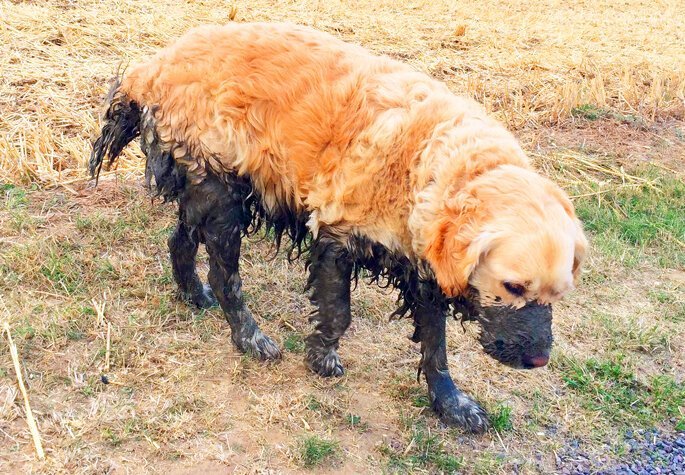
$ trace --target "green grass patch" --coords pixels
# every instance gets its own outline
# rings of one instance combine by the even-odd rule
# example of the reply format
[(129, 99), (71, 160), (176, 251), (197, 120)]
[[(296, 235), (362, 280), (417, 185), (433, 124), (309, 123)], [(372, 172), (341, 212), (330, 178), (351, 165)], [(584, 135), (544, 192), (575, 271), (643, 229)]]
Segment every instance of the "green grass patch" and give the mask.
[(655, 290), (650, 290), (649, 295), (652, 300), (659, 305), (659, 309), (663, 318), (676, 323), (681, 323), (685, 322), (685, 301), (680, 295), (681, 292), (677, 289), (653, 289)]
[(0, 184), (0, 196), (2, 196), (4, 200), (6, 209), (9, 210), (24, 209), (28, 204), (28, 200), (26, 191), (11, 184)]
[(637, 319), (633, 317), (621, 317), (598, 312), (592, 316), (600, 322), (607, 337), (607, 347), (609, 350), (622, 351), (633, 351), (652, 354), (667, 350), (670, 346), (670, 338), (667, 331), (665, 331), (663, 325), (656, 324), (646, 325), (639, 323)]
[(488, 475), (502, 473), (502, 468), (505, 462), (505, 457), (500, 454), (484, 453), (474, 460), (473, 465), (473, 472), (477, 475)]
[(345, 415), (345, 420), (348, 426), (353, 429), (357, 430), (361, 432), (366, 432), (369, 428), (369, 424), (363, 421), (362, 420), (361, 416), (349, 413)]
[(630, 125), (637, 128), (642, 128), (646, 127), (646, 122), (642, 117), (632, 114), (625, 114), (608, 109), (599, 107), (593, 104), (583, 104), (572, 109), (570, 114), (574, 117), (585, 119), (590, 121), (594, 121), (602, 119), (612, 119), (621, 123)]
[(317, 436), (309, 436), (302, 441), (300, 448), (300, 458), (303, 465), (308, 468), (317, 467), (322, 465), (326, 462), (334, 461), (339, 455), (339, 446), (338, 442), (330, 440)]
[(512, 409), (510, 406), (500, 403), (496, 407), (492, 412), (491, 410), (489, 416), (491, 425), (493, 429), (499, 432), (509, 431), (513, 429), (512, 416)]
[[(648, 169), (642, 175), (654, 179), (656, 186), (620, 187), (597, 196), (578, 198), (575, 202), (576, 210), (586, 229), (594, 235), (593, 246), (601, 253), (621, 262), (628, 267), (636, 266), (646, 255), (653, 254), (660, 266), (671, 268), (681, 268), (685, 266), (685, 183), (675, 178), (666, 176), (652, 169)], [(595, 185), (596, 191), (600, 191), (599, 187)]]
[(402, 377), (402, 379), (396, 378), (391, 383), (392, 386), (390, 391), (392, 396), (397, 399), (410, 402), (415, 407), (421, 408), (422, 407), (430, 407), (430, 401), (425, 387), (414, 384), (414, 382), (407, 384)]
[(410, 420), (403, 420), (404, 425), (411, 428), (411, 437), (406, 447), (402, 450), (396, 450), (387, 445), (382, 445), (379, 451), (388, 458), (388, 471), (393, 472), (411, 473), (418, 470), (427, 470), (431, 473), (442, 473), (449, 474), (458, 473), (464, 465), (464, 457), (453, 455), (447, 452), (442, 441), (437, 435), (431, 434), (422, 420)]
[(591, 104), (585, 104), (575, 107), (571, 111), (571, 116), (576, 117), (583, 118), (588, 120), (593, 121), (606, 117), (609, 113), (607, 110), (600, 108), (595, 105)]
[(286, 351), (297, 354), (302, 354), (305, 350), (305, 344), (301, 335), (297, 333), (291, 333), (286, 336), (283, 344)]
[(82, 285), (83, 273), (81, 267), (74, 257), (76, 250), (61, 249), (50, 249), (43, 263), (40, 268), (40, 272), (52, 285), (56, 292), (63, 292), (68, 295), (72, 295), (79, 291)]
[(629, 367), (619, 358), (603, 361), (595, 359), (590, 359), (583, 362), (564, 357), (559, 363), (564, 382), (568, 388), (582, 396), (581, 404), (584, 408), (601, 413), (603, 417), (614, 424), (623, 425), (638, 425), (653, 426), (675, 417), (680, 424), (685, 417), (679, 410), (685, 405), (685, 384), (677, 382), (667, 375), (654, 376), (645, 381), (640, 381)]

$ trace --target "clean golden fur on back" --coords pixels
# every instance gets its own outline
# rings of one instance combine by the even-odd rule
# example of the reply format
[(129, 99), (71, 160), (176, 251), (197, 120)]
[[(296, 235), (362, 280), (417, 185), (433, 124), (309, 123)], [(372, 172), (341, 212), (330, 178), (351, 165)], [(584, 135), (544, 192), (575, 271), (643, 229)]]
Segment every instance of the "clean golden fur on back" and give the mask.
[[(199, 183), (208, 172), (248, 175), (267, 209), (282, 205), (310, 215), (308, 226), (315, 235), (322, 229), (342, 239), (354, 234), (364, 236), (416, 261), (427, 260), (446, 296), (462, 294), (470, 284), (479, 290), (483, 302), (522, 305), (527, 301), (555, 302), (574, 286), (585, 251), (586, 241), (569, 199), (556, 185), (534, 172), (515, 138), (473, 101), (453, 94), (443, 84), (390, 58), (380, 57), (321, 32), (294, 25), (257, 23), (198, 27), (125, 76), (119, 90), (154, 113), (157, 132), (177, 160), (187, 166), (190, 180)], [(524, 290), (520, 295), (507, 291), (506, 282)]]

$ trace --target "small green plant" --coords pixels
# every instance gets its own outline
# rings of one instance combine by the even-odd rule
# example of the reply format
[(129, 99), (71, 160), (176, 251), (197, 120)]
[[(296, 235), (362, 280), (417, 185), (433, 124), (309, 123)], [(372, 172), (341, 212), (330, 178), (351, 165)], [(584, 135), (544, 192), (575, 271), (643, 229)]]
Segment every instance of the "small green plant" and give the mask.
[(502, 455), (489, 453), (486, 452), (478, 457), (473, 464), (473, 470), (476, 475), (489, 475), (499, 473), (506, 459)]
[(345, 419), (349, 426), (361, 432), (366, 432), (369, 427), (367, 423), (363, 422), (361, 416), (353, 414), (346, 414)]
[(82, 283), (82, 277), (80, 267), (71, 253), (65, 252), (60, 252), (60, 250), (51, 249), (46, 257), (46, 260), (40, 268), (40, 272), (53, 286), (56, 291), (65, 293), (71, 296), (79, 290)]
[(634, 318), (619, 317), (614, 315), (597, 312), (592, 316), (602, 324), (607, 337), (607, 348), (619, 351), (635, 351), (652, 354), (665, 350), (670, 346), (668, 333), (663, 331), (663, 327), (657, 324), (647, 325), (642, 324)]
[(406, 447), (402, 452), (385, 445), (380, 448), (381, 453), (388, 457), (388, 469), (392, 472), (411, 472), (417, 469), (428, 469), (432, 472), (452, 474), (457, 473), (464, 466), (464, 458), (455, 456), (446, 451), (444, 445), (438, 436), (431, 434), (425, 425), (425, 421), (408, 418), (403, 418), (402, 422), (405, 427), (411, 428), (411, 437)]
[(301, 335), (296, 333), (291, 333), (284, 339), (284, 348), (289, 352), (298, 354), (303, 353), (305, 349), (305, 345)]
[(392, 394), (396, 398), (402, 400), (408, 401), (415, 407), (428, 407), (431, 405), (427, 394), (425, 388), (414, 384), (409, 385), (399, 380), (393, 382)]
[(502, 432), (511, 430), (513, 426), (511, 418), (512, 409), (510, 406), (503, 404), (498, 404), (494, 411), (490, 412), (490, 421), (493, 429), (497, 431)]
[(36, 330), (28, 320), (24, 320), (21, 324), (17, 325), (14, 330), (17, 336), (21, 338), (28, 339), (33, 338), (36, 334)]
[(573, 108), (571, 112), (572, 116), (577, 117), (583, 118), (592, 121), (594, 121), (604, 117), (607, 115), (607, 111), (596, 106), (591, 104), (584, 104), (577, 107)]
[(119, 435), (115, 433), (115, 431), (110, 428), (107, 428), (103, 429), (102, 434), (103, 438), (107, 441), (113, 446), (115, 447), (119, 446), (122, 442), (122, 440), (119, 436)]
[(0, 184), (0, 192), (4, 198), (6, 209), (11, 210), (22, 209), (26, 207), (28, 203), (28, 199), (25, 190), (22, 189), (11, 184)]
[(338, 442), (325, 439), (318, 436), (309, 436), (302, 441), (300, 449), (300, 457), (303, 465), (308, 468), (314, 467), (322, 465), (325, 461), (337, 457), (339, 450), (339, 446)]
[(312, 411), (320, 411), (322, 408), (322, 403), (317, 400), (315, 396), (311, 395), (309, 395), (307, 399), (306, 405), (307, 409), (311, 410)]

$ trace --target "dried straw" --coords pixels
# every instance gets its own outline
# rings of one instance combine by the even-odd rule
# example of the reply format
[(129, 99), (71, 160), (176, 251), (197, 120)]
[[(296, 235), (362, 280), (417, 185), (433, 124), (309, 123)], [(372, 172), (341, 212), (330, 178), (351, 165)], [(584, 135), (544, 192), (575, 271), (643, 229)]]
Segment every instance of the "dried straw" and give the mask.
[[(12, 339), (10, 327), (8, 322), (4, 322), (4, 330), (7, 336), (8, 344), (16, 375), (19, 388), (24, 400), (27, 423), (31, 432), (35, 449), (39, 459), (45, 459), (45, 454), (42, 445), (40, 434), (32, 412), (27, 391), (23, 379), (17, 349)], [(6, 309), (3, 302), (3, 307)]]

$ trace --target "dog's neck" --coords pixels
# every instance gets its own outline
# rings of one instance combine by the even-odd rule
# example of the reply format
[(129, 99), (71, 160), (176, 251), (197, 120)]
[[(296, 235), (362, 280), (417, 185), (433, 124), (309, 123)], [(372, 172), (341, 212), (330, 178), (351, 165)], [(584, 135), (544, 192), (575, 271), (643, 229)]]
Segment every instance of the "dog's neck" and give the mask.
[(433, 224), (444, 211), (447, 201), (456, 196), (466, 184), (483, 174), (507, 164), (530, 169), (528, 159), (515, 138), (498, 122), (483, 115), (461, 120), (457, 119), (438, 125), (432, 138), (428, 140), (419, 158), (420, 164), (415, 181), (416, 185), (414, 193), (413, 206), (409, 214), (408, 227), (412, 239), (411, 252), (418, 259), (425, 259), (425, 251), (432, 241)]

